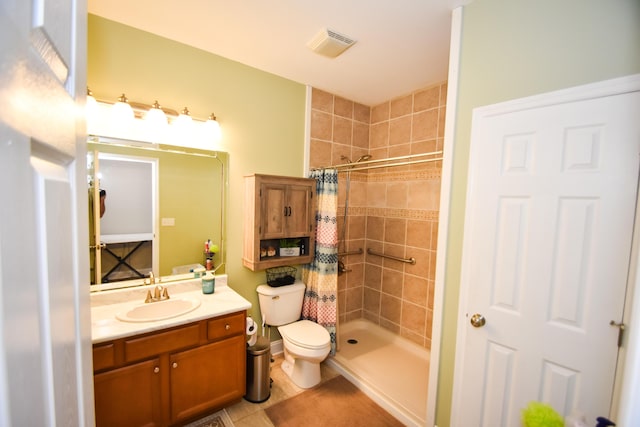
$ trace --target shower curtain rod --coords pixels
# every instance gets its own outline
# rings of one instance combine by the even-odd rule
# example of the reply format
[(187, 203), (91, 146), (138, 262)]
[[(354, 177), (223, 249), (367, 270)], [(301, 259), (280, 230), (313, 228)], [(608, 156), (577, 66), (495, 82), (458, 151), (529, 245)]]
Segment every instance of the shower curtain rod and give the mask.
[[(429, 153), (408, 155), (374, 160), (365, 161), (357, 163), (349, 163), (319, 168), (314, 168), (311, 170), (337, 169), (339, 172), (364, 170), (388, 167), (400, 166), (431, 162), (441, 160), (442, 151), (427, 152)], [(440, 157), (435, 157), (424, 159), (397, 162), (396, 161), (428, 156), (435, 156), (440, 154)], [(394, 162), (396, 163), (386, 163), (387, 162)], [(385, 164), (376, 164), (378, 163), (383, 163)]]

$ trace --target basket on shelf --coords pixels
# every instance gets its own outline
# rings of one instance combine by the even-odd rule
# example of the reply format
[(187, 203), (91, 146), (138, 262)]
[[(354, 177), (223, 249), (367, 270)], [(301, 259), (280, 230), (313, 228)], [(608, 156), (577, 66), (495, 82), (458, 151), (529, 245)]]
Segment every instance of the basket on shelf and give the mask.
[(267, 282), (271, 287), (276, 287), (293, 284), (295, 281), (296, 268), (289, 266), (284, 266), (280, 267), (275, 267), (266, 269)]

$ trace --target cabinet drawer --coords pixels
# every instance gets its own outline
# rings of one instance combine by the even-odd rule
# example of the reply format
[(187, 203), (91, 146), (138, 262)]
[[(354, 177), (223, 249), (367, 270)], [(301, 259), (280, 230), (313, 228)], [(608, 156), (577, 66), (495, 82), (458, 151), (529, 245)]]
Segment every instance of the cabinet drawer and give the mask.
[(129, 362), (188, 347), (198, 345), (200, 325), (196, 323), (185, 327), (158, 333), (138, 338), (125, 340), (124, 345), (124, 355), (125, 362)]
[(212, 340), (222, 338), (243, 333), (245, 328), (245, 316), (243, 311), (239, 313), (236, 313), (223, 317), (210, 320), (207, 323), (207, 339)]
[(104, 345), (96, 346), (93, 349), (93, 367), (94, 371), (96, 371), (115, 366), (115, 345), (112, 343)]

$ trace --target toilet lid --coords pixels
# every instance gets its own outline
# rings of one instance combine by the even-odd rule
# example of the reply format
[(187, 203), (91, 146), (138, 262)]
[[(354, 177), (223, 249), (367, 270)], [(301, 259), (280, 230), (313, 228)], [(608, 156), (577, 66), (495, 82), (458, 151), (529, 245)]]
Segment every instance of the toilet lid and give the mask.
[(327, 330), (319, 324), (306, 320), (302, 320), (290, 324), (278, 327), (278, 330), (282, 336), (296, 345), (306, 348), (317, 348), (327, 346), (330, 342), (330, 336)]

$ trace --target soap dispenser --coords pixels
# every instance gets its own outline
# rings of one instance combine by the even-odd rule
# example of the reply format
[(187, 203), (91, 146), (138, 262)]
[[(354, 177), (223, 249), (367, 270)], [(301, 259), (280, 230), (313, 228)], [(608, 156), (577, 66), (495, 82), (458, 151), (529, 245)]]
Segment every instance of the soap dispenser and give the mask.
[(215, 277), (212, 271), (206, 271), (206, 272), (202, 278), (202, 290), (203, 294), (210, 294), (214, 293), (215, 289)]

